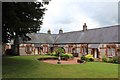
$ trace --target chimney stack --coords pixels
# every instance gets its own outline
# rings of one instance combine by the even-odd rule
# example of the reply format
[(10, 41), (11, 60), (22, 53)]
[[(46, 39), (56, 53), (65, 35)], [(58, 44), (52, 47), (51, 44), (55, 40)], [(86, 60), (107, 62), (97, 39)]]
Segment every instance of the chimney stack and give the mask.
[(85, 22), (83, 26), (83, 31), (86, 31), (87, 30), (87, 26)]
[(63, 33), (63, 30), (61, 28), (59, 31), (59, 34)]
[(49, 34), (51, 34), (51, 30), (50, 29), (46, 32)]

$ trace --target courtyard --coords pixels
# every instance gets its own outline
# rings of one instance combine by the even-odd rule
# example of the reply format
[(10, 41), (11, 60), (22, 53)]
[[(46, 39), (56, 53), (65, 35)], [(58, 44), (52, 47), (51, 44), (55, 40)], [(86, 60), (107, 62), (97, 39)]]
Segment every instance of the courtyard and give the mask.
[(82, 64), (52, 64), (47, 62), (41, 61), (38, 60), (38, 58), (46, 57), (50, 57), (52, 56), (45, 55), (42, 55), (38, 56), (7, 56), (3, 57), (3, 61), (2, 59), (3, 65), (3, 78), (118, 78), (118, 64), (109, 63), (99, 62), (89, 62)]
[[(120, 55), (119, 56), (120, 50), (120, 42), (119, 37), (120, 31), (118, 21), (118, 2), (109, 3), (105, 1), (97, 2), (79, 2), (82, 0), (73, 1), (75, 0), (69, 0), (68, 2), (64, 0), (57, 0), (59, 1), (51, 0), (39, 0), (31, 2), (19, 2), (13, 0), (10, 2), (2, 2), (1, 6), (2, 28), (2, 41), (2, 56), (2, 64), (1, 69), (2, 67), (2, 73), (1, 77), (5, 80), (11, 79), (12, 80), (20, 79), (24, 80), (29, 79), (33, 80), (33, 78), (39, 80), (43, 79), (46, 80), (55, 78), (60, 80), (65, 78), (71, 78), (76, 80), (83, 79), (85, 80), (86, 78), (90, 80), (99, 78), (101, 80), (102, 78), (110, 80), (116, 80), (120, 76), (118, 70)], [(51, 5), (48, 8), (47, 5)]]

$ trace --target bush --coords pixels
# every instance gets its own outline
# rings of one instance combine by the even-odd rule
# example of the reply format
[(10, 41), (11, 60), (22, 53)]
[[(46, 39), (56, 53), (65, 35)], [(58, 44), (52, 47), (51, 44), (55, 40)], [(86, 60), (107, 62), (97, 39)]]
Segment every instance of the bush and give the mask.
[(56, 52), (52, 52), (51, 55), (52, 56), (58, 56)]
[(64, 54), (64, 49), (62, 48), (58, 48), (54, 51), (56, 52), (49, 53), (49, 55), (54, 56), (59, 56), (60, 55), (61, 57), (61, 54)]
[(113, 62), (116, 63), (118, 63), (118, 56), (114, 56), (113, 58)]
[(46, 53), (48, 54), (44, 54), (47, 55), (51, 55), (51, 53)]
[(69, 55), (65, 54), (63, 55), (61, 56), (68, 59), (69, 59)]
[(107, 62), (110, 63), (114, 63), (113, 58), (107, 58)]
[(65, 53), (61, 53), (60, 55), (61, 57), (64, 56)]
[(91, 61), (94, 61), (94, 59), (92, 58), (88, 59)]
[(94, 61), (93, 55), (89, 54), (85, 56), (83, 56), (85, 55), (81, 56), (81, 60), (84, 60), (88, 62)]
[(104, 62), (107, 62), (107, 57), (104, 55), (102, 58), (103, 63)]
[(89, 54), (85, 56), (85, 60), (89, 62), (94, 61), (93, 55)]
[(72, 54), (68, 53), (64, 53), (66, 54), (62, 53), (61, 56), (62, 57), (67, 59), (74, 58)]
[(89, 54), (84, 57), (91, 59), (89, 58), (93, 58), (93, 55)]
[(85, 58), (85, 61), (90, 62), (90, 59), (89, 58)]
[(68, 58), (72, 58), (73, 56), (73, 55), (69, 53), (65, 53), (70, 57)]
[(86, 60), (85, 56), (81, 56), (81, 60)]
[(107, 58), (106, 56), (103, 56), (102, 60), (103, 62), (114, 63), (118, 63), (118, 56), (115, 56), (111, 58)]
[(59, 52), (61, 55), (61, 53), (65, 53), (64, 49), (60, 47), (55, 50), (55, 51), (58, 55)]

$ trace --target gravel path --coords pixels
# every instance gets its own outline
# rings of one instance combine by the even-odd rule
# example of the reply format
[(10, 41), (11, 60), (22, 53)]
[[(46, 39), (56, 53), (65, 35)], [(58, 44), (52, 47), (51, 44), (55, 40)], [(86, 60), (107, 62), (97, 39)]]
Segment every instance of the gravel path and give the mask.
[[(79, 64), (81, 63), (77, 63), (77, 59), (78, 59), (80, 58), (75, 58), (72, 60), (67, 60), (69, 61), (62, 60), (60, 61), (62, 65), (63, 64)], [(54, 64), (57, 64), (58, 60), (43, 60), (43, 62)]]

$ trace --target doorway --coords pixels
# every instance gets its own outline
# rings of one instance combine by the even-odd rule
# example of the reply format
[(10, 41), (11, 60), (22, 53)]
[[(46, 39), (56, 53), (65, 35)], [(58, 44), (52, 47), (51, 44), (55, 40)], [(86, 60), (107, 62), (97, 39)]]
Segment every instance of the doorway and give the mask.
[(93, 54), (92, 52), (94, 58), (99, 58), (99, 52), (97, 48), (93, 48), (92, 50)]

